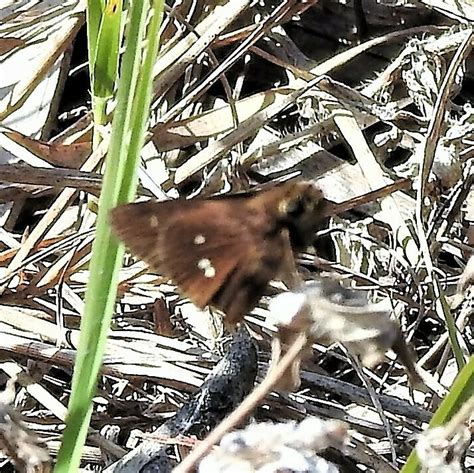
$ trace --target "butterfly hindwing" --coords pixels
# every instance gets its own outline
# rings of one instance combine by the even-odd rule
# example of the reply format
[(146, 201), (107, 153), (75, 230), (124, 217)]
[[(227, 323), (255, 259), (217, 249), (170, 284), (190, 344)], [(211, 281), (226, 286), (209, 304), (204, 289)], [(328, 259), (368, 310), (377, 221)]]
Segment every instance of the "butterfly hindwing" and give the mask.
[(232, 326), (238, 322), (251, 310), (256, 306), (259, 300), (264, 293), (268, 283), (278, 275), (282, 266), (282, 253), (291, 250), (282, 234), (278, 233), (263, 242), (260, 247), (244, 255), (222, 285), (211, 301), (212, 305), (222, 310), (226, 315), (225, 321), (227, 325)]

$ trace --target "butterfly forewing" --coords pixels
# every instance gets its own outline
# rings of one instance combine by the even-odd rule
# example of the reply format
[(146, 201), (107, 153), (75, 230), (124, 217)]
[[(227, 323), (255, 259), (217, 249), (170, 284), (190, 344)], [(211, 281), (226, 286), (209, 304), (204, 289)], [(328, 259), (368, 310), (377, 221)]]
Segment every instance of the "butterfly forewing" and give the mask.
[[(241, 318), (255, 305), (269, 280), (276, 275), (274, 269), (280, 260), (267, 251), (269, 227), (264, 208), (259, 211), (249, 207), (248, 201), (255, 197), (235, 197), (231, 199), (220, 198), (201, 200), (185, 200), (128, 204), (114, 209), (111, 214), (111, 223), (117, 235), (131, 251), (172, 281), (200, 308), (210, 304), (229, 314), (229, 320)], [(262, 277), (258, 277), (262, 263), (268, 268)]]

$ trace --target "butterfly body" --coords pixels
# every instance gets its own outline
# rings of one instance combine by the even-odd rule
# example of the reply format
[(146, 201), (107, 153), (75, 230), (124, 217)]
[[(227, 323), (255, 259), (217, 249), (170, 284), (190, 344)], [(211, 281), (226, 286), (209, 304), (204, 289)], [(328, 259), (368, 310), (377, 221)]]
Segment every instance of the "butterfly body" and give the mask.
[(199, 199), (158, 202), (152, 201), (119, 206), (111, 212), (111, 224), (117, 235), (131, 251), (168, 278), (200, 308), (210, 305), (224, 311), (226, 325), (232, 326), (239, 322), (258, 302), (270, 280), (277, 278), (288, 259), (293, 257), (293, 252), (302, 250), (310, 242), (319, 223), (325, 201), (320, 190), (309, 182), (288, 182), (255, 193)]

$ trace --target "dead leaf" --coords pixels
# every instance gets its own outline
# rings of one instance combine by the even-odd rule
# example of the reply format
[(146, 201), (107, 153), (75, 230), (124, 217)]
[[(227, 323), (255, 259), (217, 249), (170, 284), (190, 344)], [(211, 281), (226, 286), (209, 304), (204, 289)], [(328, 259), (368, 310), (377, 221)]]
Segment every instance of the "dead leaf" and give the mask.
[(84, 163), (86, 159), (90, 154), (92, 149), (90, 142), (83, 142), (71, 144), (63, 144), (49, 143), (30, 138), (20, 133), (13, 131), (5, 131), (4, 134), (16, 143), (42, 159), (52, 165), (76, 169), (80, 168)]

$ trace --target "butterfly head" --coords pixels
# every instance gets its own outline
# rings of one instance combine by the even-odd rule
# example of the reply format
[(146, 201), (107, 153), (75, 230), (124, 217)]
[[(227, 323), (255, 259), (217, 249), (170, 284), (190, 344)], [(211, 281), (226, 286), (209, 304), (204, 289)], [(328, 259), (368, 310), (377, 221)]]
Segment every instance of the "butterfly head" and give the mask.
[(298, 249), (302, 249), (311, 243), (315, 233), (321, 225), (323, 210), (326, 203), (321, 190), (311, 183), (302, 181), (289, 185), (287, 189), (279, 203), (278, 210), (280, 218), (280, 222), (288, 229), (291, 242), (293, 247)]

